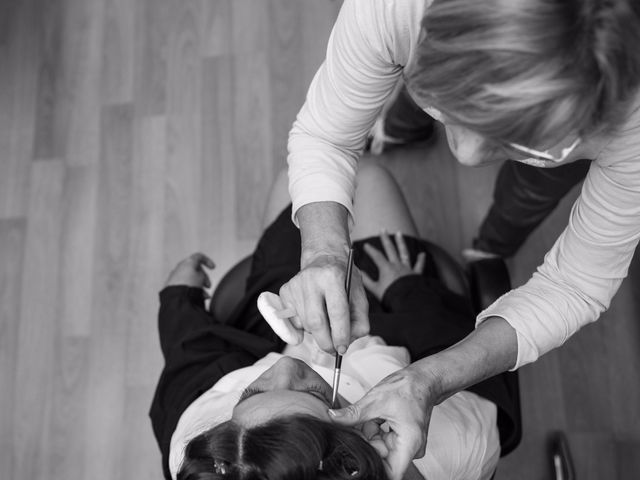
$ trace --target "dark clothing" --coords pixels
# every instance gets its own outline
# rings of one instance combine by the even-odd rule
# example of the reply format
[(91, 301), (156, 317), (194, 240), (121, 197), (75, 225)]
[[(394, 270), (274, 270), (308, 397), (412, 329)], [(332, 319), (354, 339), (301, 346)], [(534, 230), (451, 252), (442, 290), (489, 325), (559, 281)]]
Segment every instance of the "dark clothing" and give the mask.
[(392, 104), (389, 107), (385, 114), (384, 123), (384, 133), (393, 139), (399, 140), (403, 143), (410, 143), (417, 142), (429, 139), (433, 134), (435, 127), (435, 120), (430, 116), (419, 106), (415, 103), (404, 85), (400, 89)]
[[(245, 297), (224, 324), (205, 309), (201, 289), (177, 286), (165, 288), (160, 294), (159, 333), (165, 364), (150, 411), (154, 432), (162, 453), (164, 476), (169, 479), (168, 460), (170, 440), (180, 417), (189, 405), (227, 373), (251, 365), (271, 351), (280, 352), (285, 346), (261, 317), (256, 306), (257, 296), (263, 291), (277, 292), (299, 269), (300, 247), (299, 231), (291, 222), (291, 209), (287, 208), (264, 233), (254, 253), (251, 273), (247, 281)], [(388, 288), (381, 303), (369, 294), (371, 334), (380, 336), (390, 345), (404, 346), (409, 350), (412, 362), (437, 352), (457, 342), (473, 330), (475, 317), (469, 300), (447, 290), (433, 275), (435, 267), (427, 251), (426, 274), (401, 277)], [(468, 389), (498, 404), (498, 426), (501, 436), (510, 434), (514, 424), (513, 408), (502, 374)], [(377, 275), (376, 267), (362, 249), (365, 242), (383, 250), (378, 237), (354, 243), (354, 263), (375, 279)], [(424, 242), (407, 236), (406, 241), (412, 261), (425, 249)]]
[(514, 255), (530, 234), (556, 207), (562, 198), (576, 185), (586, 178), (591, 162), (583, 159), (553, 168), (540, 168), (513, 161), (506, 161), (501, 167), (494, 188), (493, 203), (480, 228), (478, 236), (474, 241), (474, 248), (485, 251), (495, 253), (505, 258)]

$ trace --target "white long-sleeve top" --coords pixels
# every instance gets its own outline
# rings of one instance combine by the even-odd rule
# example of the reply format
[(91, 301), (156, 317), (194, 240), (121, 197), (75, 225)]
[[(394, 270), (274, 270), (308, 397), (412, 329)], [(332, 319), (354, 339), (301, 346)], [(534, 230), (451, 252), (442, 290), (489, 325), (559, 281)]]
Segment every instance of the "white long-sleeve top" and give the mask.
[[(425, 456), (414, 461), (414, 465), (426, 479), (459, 480), (489, 480), (496, 468), (500, 453), (499, 435), (497, 427), (497, 408), (495, 404), (471, 392), (464, 391), (456, 394), (434, 407), (431, 416)], [(243, 390), (284, 355), (277, 353), (270, 353), (251, 366), (236, 370), (224, 376), (212, 387), (192, 403), (182, 414), (171, 440), (169, 463), (172, 478), (175, 479), (184, 457), (185, 448), (189, 441), (201, 433), (231, 418), (233, 408), (238, 401)], [(381, 380), (393, 372), (408, 366), (410, 359), (407, 349), (403, 347), (389, 346), (379, 337), (367, 335), (353, 342), (343, 358), (339, 392), (350, 404), (356, 401)], [(334, 356), (319, 350), (311, 336), (307, 335), (300, 345), (286, 347), (283, 354), (303, 360), (328, 382), (332, 382), (334, 362)]]
[[(594, 159), (580, 195), (573, 207), (568, 225), (546, 256), (544, 262), (526, 284), (506, 294), (478, 316), (477, 325), (490, 316), (503, 317), (517, 332), (518, 356), (514, 369), (534, 361), (541, 355), (561, 345), (582, 326), (596, 320), (607, 308), (625, 276), (640, 235), (640, 97), (636, 97), (625, 125), (608, 138), (590, 139), (581, 157)], [(335, 201), (346, 207), (351, 214), (356, 166), (369, 130), (405, 68), (411, 65), (420, 32), (420, 22), (431, 0), (345, 0), (329, 40), (326, 59), (312, 81), (306, 100), (292, 128), (289, 139), (289, 185), (294, 215), (301, 206), (317, 201)]]

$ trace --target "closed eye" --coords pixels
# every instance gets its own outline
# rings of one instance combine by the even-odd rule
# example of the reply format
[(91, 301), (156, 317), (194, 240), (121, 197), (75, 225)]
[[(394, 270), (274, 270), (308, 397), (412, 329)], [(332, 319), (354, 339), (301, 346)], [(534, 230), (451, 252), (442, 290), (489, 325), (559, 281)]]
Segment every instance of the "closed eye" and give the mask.
[[(329, 406), (331, 406), (331, 401), (325, 396), (324, 391), (320, 385), (312, 385), (304, 389), (298, 390), (294, 390), (299, 392), (309, 394), (325, 403)], [(263, 393), (266, 391), (257, 388), (249, 387), (244, 390), (241, 395), (236, 405), (238, 405), (245, 400), (257, 394)]]

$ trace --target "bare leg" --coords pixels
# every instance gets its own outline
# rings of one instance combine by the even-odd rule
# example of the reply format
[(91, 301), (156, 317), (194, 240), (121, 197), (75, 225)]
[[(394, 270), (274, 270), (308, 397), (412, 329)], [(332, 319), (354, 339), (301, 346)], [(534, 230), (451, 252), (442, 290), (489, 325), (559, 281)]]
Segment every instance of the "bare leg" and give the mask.
[(374, 165), (360, 164), (356, 180), (356, 191), (354, 205), (355, 224), (351, 236), (353, 241), (381, 234), (382, 229), (392, 233), (398, 232), (417, 237), (417, 229), (411, 216), (405, 199), (398, 184), (389, 172), (381, 166)]
[[(405, 199), (398, 184), (389, 172), (382, 167), (376, 165), (360, 164), (356, 179), (356, 189), (354, 205), (355, 222), (351, 237), (353, 241), (379, 235), (383, 229), (391, 233), (401, 232), (407, 235), (417, 236), (417, 229), (411, 216)], [(263, 228), (267, 228), (290, 202), (288, 190), (288, 176), (286, 170), (282, 170), (275, 179), (268, 196), (263, 219)]]

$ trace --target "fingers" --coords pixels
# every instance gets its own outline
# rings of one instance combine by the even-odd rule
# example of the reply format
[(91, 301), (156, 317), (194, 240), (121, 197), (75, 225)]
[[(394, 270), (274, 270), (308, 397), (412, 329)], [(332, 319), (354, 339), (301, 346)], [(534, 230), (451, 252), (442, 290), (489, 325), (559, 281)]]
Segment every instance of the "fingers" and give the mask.
[(203, 265), (211, 269), (215, 268), (215, 263), (209, 257), (204, 254), (200, 252), (196, 252), (190, 256), (187, 260), (191, 261), (197, 265)]
[(381, 242), (383, 246), (386, 256), (389, 262), (396, 263), (399, 261), (398, 256), (396, 249), (387, 232), (383, 231), (380, 236)]
[(395, 240), (398, 251), (399, 258), (401, 263), (405, 265), (410, 266), (410, 255), (408, 249), (404, 240), (404, 235), (400, 232), (395, 232)]
[(388, 475), (391, 480), (401, 480), (409, 465), (414, 458), (420, 458), (414, 455), (411, 442), (405, 442), (402, 436), (398, 435), (395, 432), (391, 431), (382, 435), (384, 443), (388, 450), (388, 455), (384, 458), (383, 462)]
[(215, 268), (215, 264), (209, 257), (204, 254), (200, 252), (196, 252), (186, 259), (191, 263), (195, 271), (197, 271), (202, 277), (202, 283), (205, 288), (211, 288), (211, 282), (209, 276), (206, 272), (203, 267), (204, 266), (211, 269)]
[(370, 330), (370, 326), (368, 312), (369, 309), (368, 302), (363, 286), (363, 280), (360, 270), (354, 267), (353, 272), (350, 305), (350, 311), (351, 329), (350, 340), (352, 341), (368, 334)]
[(356, 402), (341, 409), (330, 409), (329, 412), (331, 419), (336, 423), (348, 426), (353, 426), (372, 420), (377, 419), (378, 415), (376, 406), (381, 406), (376, 401), (375, 395), (371, 395), (370, 392)]
[[(334, 285), (334, 288), (328, 288), (326, 292), (326, 307), (329, 320), (332, 342), (330, 346), (331, 351), (334, 348), (341, 356), (345, 353), (350, 342), (351, 333), (350, 316), (350, 306), (346, 295), (346, 291), (340, 286)], [(325, 351), (327, 350), (321, 346)]]
[(207, 256), (199, 252), (193, 254), (179, 262), (170, 274), (165, 284), (166, 286), (175, 285), (184, 285), (196, 288), (207, 288), (211, 287), (211, 282), (209, 277), (203, 267), (206, 267), (211, 269), (215, 268), (214, 262)]
[(329, 414), (332, 420), (336, 423), (343, 425), (350, 426), (354, 426), (364, 422), (369, 419), (364, 418), (361, 420), (362, 413), (358, 402), (355, 403), (341, 409), (330, 409)]
[(382, 270), (387, 264), (387, 260), (382, 252), (381, 253), (378, 249), (367, 243), (364, 244), (364, 249), (367, 254), (377, 266), (378, 270)]
[(424, 252), (420, 252), (417, 257), (416, 262), (413, 268), (413, 271), (418, 274), (422, 274), (424, 271), (426, 259), (426, 253)]
[(300, 274), (298, 274), (280, 288), (279, 294), (283, 304), (288, 307), (293, 307), (296, 313), (290, 320), (293, 326), (297, 328), (301, 328), (312, 334), (319, 347), (326, 352), (333, 352), (333, 343), (331, 339), (331, 333), (329, 329), (329, 324), (324, 309), (324, 298), (321, 292), (315, 289), (306, 290), (304, 287), (304, 279), (299, 278)]

